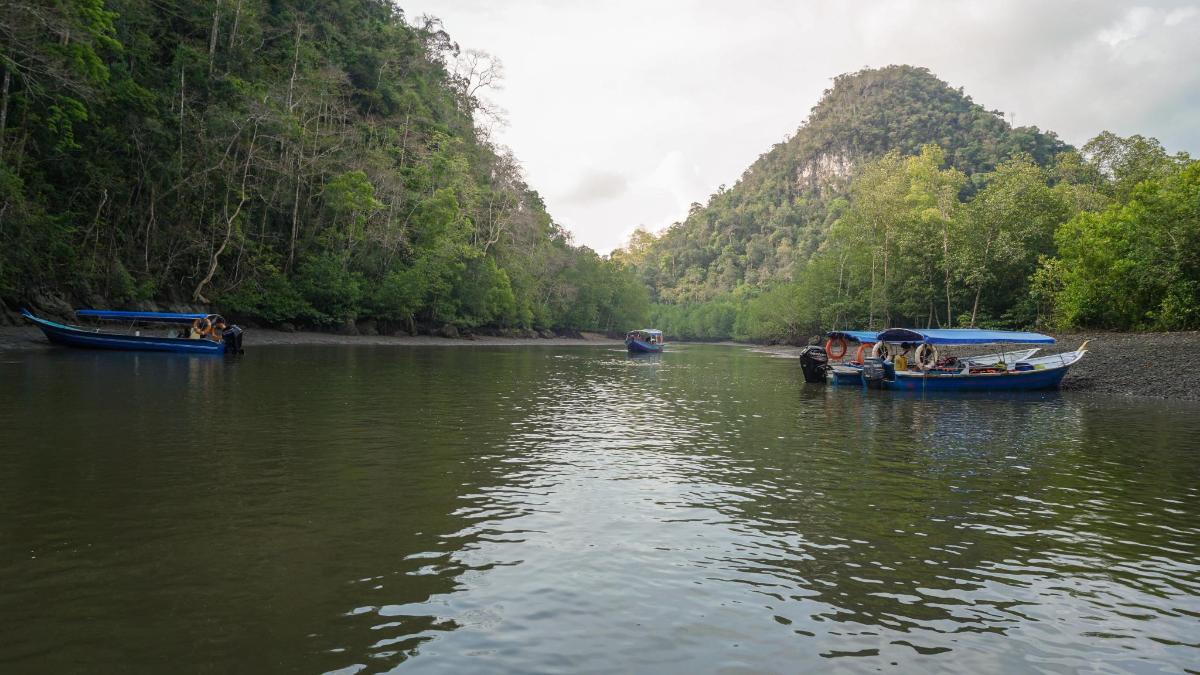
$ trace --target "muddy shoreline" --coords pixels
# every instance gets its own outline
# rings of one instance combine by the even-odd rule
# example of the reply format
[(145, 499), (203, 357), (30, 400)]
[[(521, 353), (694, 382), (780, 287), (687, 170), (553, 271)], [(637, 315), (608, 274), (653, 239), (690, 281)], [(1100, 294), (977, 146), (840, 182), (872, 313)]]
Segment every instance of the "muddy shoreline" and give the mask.
[[(1152, 333), (1089, 332), (1057, 335), (1058, 344), (1046, 349), (1045, 354), (1075, 349), (1085, 340), (1089, 341), (1089, 351), (1085, 358), (1073, 367), (1061, 387), (1065, 391), (1189, 401), (1200, 401), (1200, 363), (1186, 357), (1200, 348), (1200, 331)], [(623, 342), (595, 333), (584, 333), (581, 337), (525, 338), (478, 336), (467, 338), (447, 338), (432, 336), (360, 336), (304, 331), (292, 332), (264, 329), (254, 329), (246, 332), (245, 347), (249, 350), (260, 347), (300, 345), (382, 346), (489, 347), (570, 346), (588, 345), (617, 347)], [(54, 349), (36, 327), (0, 327), (0, 352)], [(749, 348), (785, 357), (798, 357), (801, 348), (788, 346), (761, 346), (732, 342), (722, 342), (717, 344)]]

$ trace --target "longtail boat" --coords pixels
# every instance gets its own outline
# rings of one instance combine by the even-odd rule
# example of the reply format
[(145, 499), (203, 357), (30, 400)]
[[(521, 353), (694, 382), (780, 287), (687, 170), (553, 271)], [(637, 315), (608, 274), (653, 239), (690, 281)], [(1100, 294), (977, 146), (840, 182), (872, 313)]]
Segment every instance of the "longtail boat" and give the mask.
[[(20, 313), (28, 320), (38, 326), (52, 343), (81, 348), (145, 351), (161, 351), (194, 354), (236, 354), (242, 352), (242, 330), (239, 326), (227, 324), (224, 318), (216, 314), (151, 312), (81, 309), (75, 312), (77, 318), (127, 324), (128, 333), (107, 332), (97, 328), (63, 324), (35, 316), (23, 308)], [(153, 333), (156, 328), (161, 334)]]
[[(868, 331), (834, 331), (828, 334), (825, 350), (832, 363), (828, 370), (834, 383), (902, 391), (1021, 391), (1057, 388), (1071, 366), (1078, 362), (1087, 351), (1087, 341), (1074, 351), (1035, 357), (1041, 348), (1008, 348), (1012, 345), (1047, 345), (1056, 343), (1054, 337), (1030, 332), (973, 329), (916, 329), (894, 328), (875, 333)], [(996, 353), (966, 357), (941, 356), (938, 347), (995, 346)], [(859, 345), (854, 356), (847, 360), (852, 342)]]
[(652, 329), (640, 329), (628, 332), (625, 337), (625, 342), (627, 349), (630, 353), (659, 353), (663, 351), (664, 343), (663, 334), (660, 330)]

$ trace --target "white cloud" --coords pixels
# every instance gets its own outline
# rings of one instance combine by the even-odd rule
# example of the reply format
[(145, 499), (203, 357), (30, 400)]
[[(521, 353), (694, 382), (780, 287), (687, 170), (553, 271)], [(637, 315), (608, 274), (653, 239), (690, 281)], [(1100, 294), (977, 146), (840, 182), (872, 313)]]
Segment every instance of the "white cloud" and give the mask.
[(853, 3), (770, 0), (748, 3), (684, 0), (637, 1), (633, 0), (422, 0), (403, 6), (410, 17), (426, 13), (441, 17), (450, 35), (465, 48), (483, 49), (505, 62), (505, 88), (489, 95), (508, 112), (509, 126), (499, 131), (498, 140), (512, 147), (555, 218), (572, 230), (578, 242), (609, 251), (640, 223), (656, 229), (684, 217), (691, 202), (704, 202), (719, 184), (732, 185), (751, 162), (802, 123), (836, 74), (899, 62), (924, 66), (986, 107), (1014, 114), (1016, 122), (1056, 131), (1067, 141), (1079, 145), (1101, 130), (1157, 136), (1171, 150), (1200, 151), (1200, 39), (1200, 10), (1194, 3), (1044, 2), (1039, 0), (894, 2), (867, 0)]
[(689, 162), (682, 151), (674, 150), (668, 152), (654, 169), (646, 178), (645, 183), (670, 195), (673, 200), (674, 211), (685, 213), (692, 202), (698, 201), (697, 190), (703, 189), (704, 185), (698, 166)]
[(1200, 10), (1193, 6), (1174, 9), (1168, 12), (1164, 19), (1164, 25), (1171, 27), (1193, 19), (1200, 15)]
[(621, 197), (628, 189), (628, 180), (624, 175), (615, 172), (591, 169), (584, 172), (573, 189), (563, 197), (564, 201), (572, 204), (587, 205)]

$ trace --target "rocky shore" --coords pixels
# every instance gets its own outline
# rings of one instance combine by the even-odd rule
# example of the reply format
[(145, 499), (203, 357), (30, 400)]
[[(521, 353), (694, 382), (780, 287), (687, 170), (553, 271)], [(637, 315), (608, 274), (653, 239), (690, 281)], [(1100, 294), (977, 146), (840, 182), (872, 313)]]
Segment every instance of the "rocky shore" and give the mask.
[(1075, 349), (1082, 340), (1089, 340), (1088, 353), (1069, 373), (1062, 386), (1063, 390), (1179, 400), (1200, 401), (1200, 364), (1188, 358), (1187, 354), (1200, 347), (1200, 331), (1163, 333), (1125, 333), (1103, 332), (1056, 335), (1060, 345), (1068, 349)]

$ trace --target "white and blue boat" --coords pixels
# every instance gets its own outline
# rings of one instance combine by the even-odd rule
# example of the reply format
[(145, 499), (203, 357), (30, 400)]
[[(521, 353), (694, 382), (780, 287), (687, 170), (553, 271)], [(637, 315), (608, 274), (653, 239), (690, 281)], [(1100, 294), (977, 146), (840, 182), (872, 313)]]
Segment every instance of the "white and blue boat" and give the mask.
[[(126, 324), (129, 332), (123, 333), (103, 331), (99, 328), (62, 324), (35, 316), (24, 308), (20, 314), (41, 329), (50, 342), (71, 347), (134, 351), (158, 351), (193, 354), (241, 354), (242, 332), (240, 326), (227, 324), (224, 318), (217, 314), (148, 312), (82, 309), (75, 312), (78, 318)], [(154, 328), (164, 329), (175, 325), (175, 330), (162, 330), (167, 334), (154, 334)], [(148, 328), (147, 334), (143, 334), (143, 328)]]
[(664, 343), (662, 331), (655, 329), (639, 329), (627, 333), (625, 337), (625, 342), (627, 349), (630, 353), (659, 353), (663, 351)]
[[(1071, 366), (1078, 362), (1087, 351), (1087, 341), (1073, 352), (1036, 356), (1041, 348), (1015, 348), (1019, 345), (1048, 345), (1057, 342), (1050, 336), (1028, 332), (973, 329), (914, 329), (894, 328), (876, 333), (867, 331), (833, 331), (825, 348), (835, 362), (830, 369), (830, 376), (834, 383), (901, 391), (929, 392), (944, 391), (1026, 391), (1057, 388)], [(940, 356), (939, 346), (995, 346), (996, 353), (961, 358)], [(849, 353), (851, 344), (859, 344), (854, 357), (841, 361)]]

